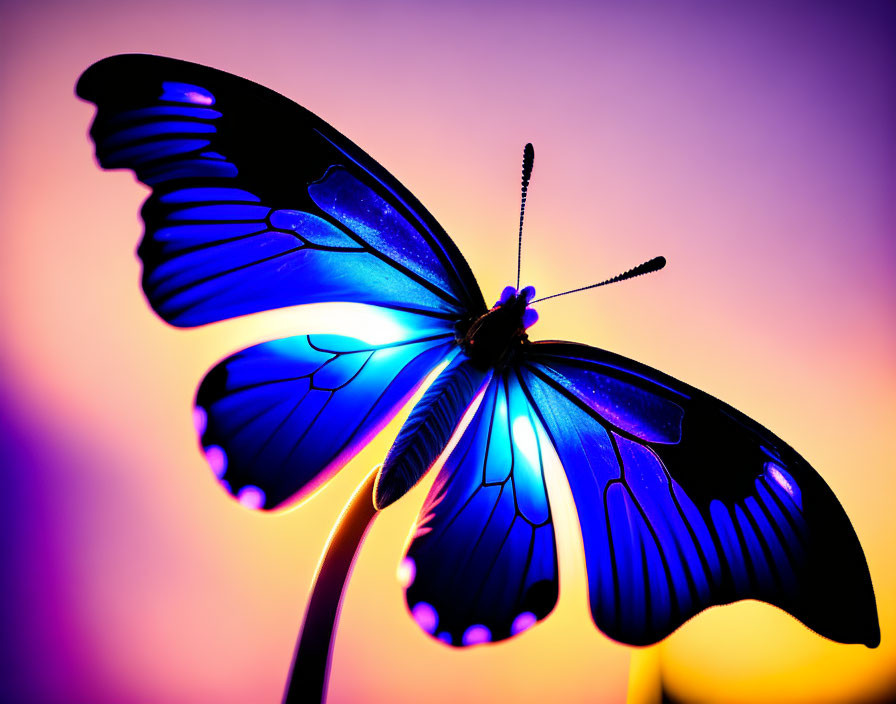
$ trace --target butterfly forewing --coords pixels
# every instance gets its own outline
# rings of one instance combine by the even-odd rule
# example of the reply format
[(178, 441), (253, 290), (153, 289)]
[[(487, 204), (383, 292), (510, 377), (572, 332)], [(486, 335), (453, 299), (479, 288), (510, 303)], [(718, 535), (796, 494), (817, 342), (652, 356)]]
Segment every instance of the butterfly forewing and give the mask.
[(146, 55), (125, 55), (105, 59), (89, 68), (78, 82), (77, 94), (99, 106), (91, 132), (100, 164), (106, 168), (128, 168), (154, 190), (142, 211), (147, 230), (139, 251), (144, 263), (143, 287), (153, 308), (167, 321), (177, 326), (193, 326), (259, 311), (310, 302), (343, 301), (376, 304), (454, 320), (484, 312), (483, 298), (464, 259), (436, 221), (402, 185), (354, 144), (316, 116), (273, 91), (227, 73), (182, 61)]

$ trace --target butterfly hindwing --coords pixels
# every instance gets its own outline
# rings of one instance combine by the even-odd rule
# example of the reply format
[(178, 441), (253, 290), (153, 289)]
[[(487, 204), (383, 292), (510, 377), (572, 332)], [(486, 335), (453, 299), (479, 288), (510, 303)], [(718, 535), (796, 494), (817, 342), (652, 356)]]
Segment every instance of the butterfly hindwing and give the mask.
[(520, 375), (563, 464), (577, 507), (585, 547), (592, 615), (599, 628), (619, 641), (643, 646), (660, 640), (698, 612), (710, 606), (750, 598), (767, 601), (784, 609), (821, 634), (842, 642), (861, 642), (873, 647), (879, 640), (875, 601), (863, 553), (847, 517), (829, 488), (804, 459), (771, 432), (722, 402), (650, 368), (610, 353), (573, 343), (537, 343), (529, 346)]
[(178, 326), (194, 326), (249, 313), (303, 303), (330, 301), (370, 303), (454, 320), (486, 310), (478, 286), (462, 256), (436, 221), (400, 183), (349, 140), (316, 116), (273, 91), (225, 72), (177, 60), (147, 55), (125, 55), (108, 58), (90, 67), (78, 82), (77, 95), (99, 106), (91, 132), (99, 162), (104, 168), (128, 168), (154, 190), (141, 211), (147, 228), (139, 253), (144, 263), (143, 288), (151, 305), (166, 321)]
[(444, 331), (419, 339), (384, 345), (372, 345), (356, 338), (328, 335), (297, 336), (262, 343), (234, 354), (213, 367), (199, 387), (196, 402), (197, 429), (210, 466), (226, 489), (250, 507), (271, 509), (304, 497), (339, 469), (393, 416), (430, 371), (451, 353), (453, 334)]
[(402, 569), (409, 583), (406, 594), (408, 606), (417, 623), (428, 633), (456, 647), (505, 639), (528, 628), (551, 612), (558, 594), (558, 575), (553, 526), (544, 477), (545, 434), (513, 371), (497, 372), (485, 390), (479, 408), (441, 470), (425, 502)]

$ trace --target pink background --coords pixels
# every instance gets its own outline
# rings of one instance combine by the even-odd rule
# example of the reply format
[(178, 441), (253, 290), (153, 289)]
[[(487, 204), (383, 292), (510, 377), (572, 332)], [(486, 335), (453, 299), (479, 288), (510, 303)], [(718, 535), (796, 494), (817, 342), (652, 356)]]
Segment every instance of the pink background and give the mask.
[(0, 10), (0, 443), (4, 455), (1, 689), (13, 702), (278, 702), (315, 564), (335, 518), (362, 475), (381, 460), (398, 426), (392, 425), (331, 483), (298, 510), (266, 516), (242, 509), (217, 488), (196, 446), (189, 413), (196, 384), (217, 359), (254, 341), (327, 327), (336, 318), (319, 310), (289, 310), (183, 332), (167, 327), (145, 305), (138, 284), (139, 205), (146, 193), (128, 174), (99, 172), (86, 134), (94, 109), (72, 96), (78, 73), (102, 56), (130, 50), (166, 54), (230, 70), (274, 88), (317, 113), (367, 149), (427, 205), (465, 253), (489, 300), (514, 278), (520, 153), (527, 139), (536, 147), (522, 275), (544, 295), (604, 278), (660, 253), (670, 262), (661, 274), (543, 304), (533, 337), (574, 339), (625, 354), (717, 395), (774, 430), (813, 463), (843, 503), (864, 546), (878, 598), (883, 644), (876, 650), (827, 642), (778, 609), (751, 601), (702, 613), (657, 647), (634, 651), (606, 640), (590, 622), (574, 516), (560, 526), (561, 602), (546, 623), (508, 643), (458, 653), (423, 635), (407, 615), (394, 570), (431, 478), (379, 517), (362, 551), (344, 606), (331, 680), (331, 702), (579, 702), (658, 701), (663, 686), (670, 700), (685, 702), (877, 702), (896, 690), (896, 529), (894, 455), (896, 371), (894, 193), (896, 182), (896, 16), (888, 3), (575, 3), (520, 4), (129, 2), (4, 3)]

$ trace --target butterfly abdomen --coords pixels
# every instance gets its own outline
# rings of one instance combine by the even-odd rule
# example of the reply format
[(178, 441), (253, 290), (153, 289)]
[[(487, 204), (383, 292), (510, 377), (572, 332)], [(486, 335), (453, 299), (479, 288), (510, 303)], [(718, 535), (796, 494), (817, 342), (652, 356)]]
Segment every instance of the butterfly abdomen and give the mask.
[(467, 408), (487, 381), (490, 375), (475, 368), (471, 361), (462, 355), (458, 355), (438, 377), (416, 405), (398, 435), (384, 462), (376, 487), (375, 500), (377, 507), (381, 509), (397, 500), (416, 484), (441, 454)]

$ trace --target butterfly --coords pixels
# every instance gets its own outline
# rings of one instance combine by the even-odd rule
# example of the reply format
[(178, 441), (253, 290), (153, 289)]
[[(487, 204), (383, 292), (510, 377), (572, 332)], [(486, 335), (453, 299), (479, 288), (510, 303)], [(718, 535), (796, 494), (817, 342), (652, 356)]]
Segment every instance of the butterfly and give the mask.
[[(384, 345), (340, 335), (299, 335), (258, 344), (223, 360), (206, 375), (196, 394), (195, 419), (204, 453), (221, 484), (244, 505), (267, 510), (295, 503), (324, 483), (400, 410), (434, 370), (440, 370), (405, 421), (378, 475), (374, 498), (379, 509), (401, 498), (439, 459), (468, 410), (472, 414), (429, 492), (401, 567), (409, 610), (424, 632), (456, 648), (506, 639), (530, 628), (550, 614), (558, 598), (557, 554), (544, 465), (556, 452), (574, 497), (585, 553), (591, 614), (598, 629), (621, 643), (654, 644), (706, 607), (751, 598), (777, 605), (820, 634), (836, 641), (877, 646), (879, 629), (873, 589), (861, 546), (844, 511), (827, 485), (799, 454), (767, 429), (726, 404), (657, 370), (610, 352), (573, 342), (529, 341), (527, 330), (535, 322), (534, 289), (509, 286), (489, 308), (467, 263), (448, 235), (411, 193), (362, 150), (318, 117), (268, 88), (212, 68), (150, 55), (122, 55), (101, 60), (80, 78), (76, 94), (99, 107), (90, 132), (101, 167), (130, 169), (153, 191), (141, 210), (146, 229), (138, 253), (143, 262), (142, 288), (153, 310), (172, 326), (193, 327), (265, 310), (316, 302), (349, 302), (379, 306), (402, 336)], [(524, 158), (523, 206), (533, 155), (528, 146)], [(660, 267), (655, 260), (622, 278)]]

